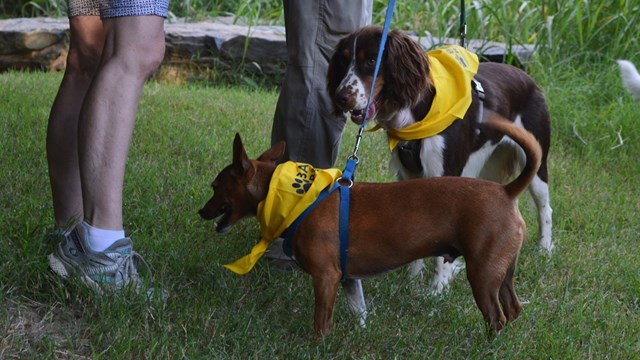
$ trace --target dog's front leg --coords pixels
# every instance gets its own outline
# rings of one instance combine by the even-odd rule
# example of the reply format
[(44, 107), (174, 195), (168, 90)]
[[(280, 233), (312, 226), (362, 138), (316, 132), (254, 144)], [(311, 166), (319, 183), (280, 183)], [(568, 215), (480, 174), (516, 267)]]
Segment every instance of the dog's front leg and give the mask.
[(538, 221), (540, 232), (540, 239), (539, 243), (543, 251), (550, 255), (553, 251), (552, 234), (552, 210), (550, 206), (550, 197), (548, 184), (536, 176), (530, 185), (529, 189), (538, 210)]
[(313, 282), (315, 298), (315, 305), (314, 326), (315, 332), (317, 336), (322, 336), (330, 334), (332, 331), (332, 322), (333, 310), (335, 305), (339, 280), (339, 276), (336, 277), (323, 275), (325, 276), (313, 276)]
[(347, 279), (342, 285), (346, 295), (350, 311), (354, 315), (358, 318), (359, 324), (361, 328), (364, 328), (366, 324), (366, 318), (368, 314), (367, 312), (362, 286), (360, 279)]

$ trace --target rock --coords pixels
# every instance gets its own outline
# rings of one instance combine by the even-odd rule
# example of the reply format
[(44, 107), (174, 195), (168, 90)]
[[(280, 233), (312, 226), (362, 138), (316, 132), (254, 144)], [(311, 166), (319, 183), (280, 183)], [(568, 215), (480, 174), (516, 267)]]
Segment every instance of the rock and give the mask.
[[(287, 58), (285, 31), (283, 26), (249, 26), (233, 24), (228, 18), (220, 18), (213, 21), (190, 23), (175, 21), (167, 21), (165, 25), (166, 43), (166, 51), (163, 65), (167, 72), (175, 72), (175, 68), (208, 68), (215, 67), (224, 71), (234, 71), (240, 68), (267, 76), (281, 76), (285, 70)], [(69, 28), (68, 19), (37, 18), (0, 19), (0, 71), (11, 69), (23, 69), (53, 71), (61, 71), (65, 69), (69, 40)], [(503, 61), (506, 51), (505, 45), (500, 43), (474, 40), (468, 40), (468, 49), (484, 54), (485, 59), (492, 61)], [(428, 36), (419, 37), (412, 35), (426, 49), (446, 43), (457, 43), (457, 39), (436, 38)], [(522, 63), (528, 61), (534, 48), (523, 46), (514, 46), (510, 52)]]
[(286, 64), (287, 56), (285, 36), (283, 27), (277, 27), (257, 26), (251, 27), (213, 22), (197, 22), (199, 23), (166, 24), (165, 28), (167, 49), (165, 57), (165, 64), (176, 65), (190, 63), (205, 66), (210, 66), (221, 63), (229, 68), (242, 64), (254, 64), (254, 68), (266, 74), (278, 74), (282, 73)]
[(28, 69), (61, 71), (66, 65), (66, 59), (68, 47), (68, 20), (64, 20), (44, 18), (31, 19), (27, 18), (0, 20), (0, 71), (8, 69)]
[[(166, 42), (166, 52), (163, 64), (170, 66), (192, 65), (208, 67), (219, 66), (229, 69), (245, 64), (249, 70), (258, 71), (268, 75), (283, 73), (287, 61), (284, 28), (276, 26), (245, 26), (229, 24), (227, 20), (220, 22), (176, 23), (167, 22), (165, 26)], [(67, 19), (36, 18), (12, 19), (0, 20), (0, 71), (11, 69), (23, 69), (57, 71), (63, 70), (65, 66), (69, 40), (69, 27)]]

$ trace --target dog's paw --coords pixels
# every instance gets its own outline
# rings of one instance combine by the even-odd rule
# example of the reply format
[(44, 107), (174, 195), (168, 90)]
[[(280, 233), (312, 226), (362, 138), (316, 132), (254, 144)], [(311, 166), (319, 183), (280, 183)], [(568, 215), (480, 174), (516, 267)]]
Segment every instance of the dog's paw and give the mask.
[(542, 237), (539, 242), (540, 246), (540, 252), (545, 255), (550, 255), (552, 254), (555, 247), (554, 246), (550, 237)]
[(438, 296), (442, 294), (447, 287), (448, 286), (448, 282), (444, 282), (436, 281), (436, 279), (433, 279), (431, 284), (430, 285), (428, 294), (431, 296)]
[(421, 259), (411, 262), (408, 266), (407, 264), (409, 278), (414, 279), (421, 280), (423, 275), (424, 261)]
[(435, 263), (435, 271), (430, 286), (430, 295), (435, 296), (442, 294), (447, 289), (449, 284), (457, 275), (461, 271), (465, 268), (465, 262), (461, 257), (452, 262), (445, 262), (442, 257), (437, 257)]
[(302, 195), (304, 195), (310, 188), (312, 184), (312, 182), (306, 179), (303, 179), (295, 178), (293, 183), (292, 186), (295, 190), (297, 194)]
[(366, 310), (358, 316), (358, 322), (359, 328), (364, 329), (366, 328), (366, 319), (368, 315), (367, 311)]

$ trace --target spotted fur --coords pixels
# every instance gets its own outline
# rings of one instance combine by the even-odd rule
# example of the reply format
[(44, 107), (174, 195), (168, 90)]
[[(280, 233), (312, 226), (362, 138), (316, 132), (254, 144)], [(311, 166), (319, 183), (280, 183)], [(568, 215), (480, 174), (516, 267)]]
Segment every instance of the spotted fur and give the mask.
[[(475, 177), (504, 182), (517, 173), (524, 163), (522, 151), (510, 138), (488, 128), (484, 123), (487, 113), (496, 112), (532, 133), (540, 144), (543, 152), (541, 166), (529, 189), (537, 207), (541, 249), (550, 254), (553, 248), (551, 233), (552, 223), (548, 179), (547, 159), (550, 145), (550, 116), (543, 94), (530, 76), (520, 69), (510, 65), (495, 63), (481, 63), (475, 79), (481, 83), (486, 95), (484, 102), (479, 101), (477, 93), (472, 93), (472, 103), (464, 118), (455, 122), (440, 134), (418, 141), (415, 161), (419, 166), (409, 166), (397, 146), (391, 155), (390, 165), (399, 180), (422, 177), (455, 176)], [(424, 50), (412, 39), (401, 31), (393, 30), (389, 33), (373, 94), (376, 122), (383, 128), (401, 129), (423, 119), (430, 109), (436, 90), (429, 78), (429, 62)], [(331, 95), (336, 113), (350, 112), (360, 115), (368, 99), (382, 31), (381, 27), (365, 27), (351, 33), (339, 42), (331, 59), (328, 74), (328, 91)], [(462, 263), (447, 263), (440, 257), (436, 262), (436, 273), (432, 282), (432, 290), (437, 293), (443, 290)], [(409, 270), (413, 276), (421, 274), (422, 264), (416, 261)]]

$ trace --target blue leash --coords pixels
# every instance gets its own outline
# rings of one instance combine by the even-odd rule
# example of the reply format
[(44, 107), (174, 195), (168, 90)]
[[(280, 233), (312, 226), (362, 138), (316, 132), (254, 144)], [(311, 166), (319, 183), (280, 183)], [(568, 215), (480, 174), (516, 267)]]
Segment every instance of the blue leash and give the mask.
[[(350, 189), (354, 182), (354, 176), (355, 170), (359, 161), (357, 154), (368, 117), (370, 105), (372, 101), (375, 85), (379, 70), (386, 42), (392, 15), (395, 4), (395, 0), (390, 0), (388, 5), (381, 39), (369, 95), (364, 113), (363, 121), (360, 127), (352, 155), (347, 160), (347, 164), (342, 176), (328, 193), (331, 193), (339, 187), (340, 191), (340, 208), (339, 227), (340, 249), (340, 259), (342, 275), (341, 282), (346, 282), (346, 268), (349, 245), (349, 234), (348, 230), (349, 218), (349, 199)], [(465, 47), (465, 40), (467, 28), (466, 23), (465, 0), (461, 0), (460, 39), (461, 46)], [(475, 89), (478, 91), (481, 101), (484, 100), (484, 92), (480, 83), (474, 80)]]
[(347, 160), (354, 160), (357, 164), (358, 160), (357, 154), (361, 141), (362, 137), (368, 118), (368, 114), (374, 91), (376, 79), (378, 75), (384, 49), (387, 40), (387, 36), (395, 4), (395, 0), (390, 0), (388, 6), (381, 38), (379, 51), (378, 51), (375, 68), (366, 107), (365, 108), (363, 120), (358, 133), (352, 156)]
[(347, 163), (345, 169), (341, 178), (337, 180), (336, 184), (338, 184), (340, 189), (340, 204), (339, 227), (340, 251), (340, 259), (342, 276), (340, 282), (346, 282), (346, 272), (347, 258), (349, 246), (349, 209), (350, 189), (354, 181), (354, 174), (359, 161), (357, 154), (368, 117), (369, 109), (373, 96), (375, 85), (381, 62), (395, 4), (395, 0), (390, 0), (388, 6), (379, 49), (368, 99), (364, 114), (363, 121), (360, 127), (352, 155), (347, 159)]
[(395, 4), (395, 0), (390, 0), (388, 5), (381, 39), (368, 100), (365, 109), (363, 120), (358, 133), (352, 156), (347, 157), (347, 163), (343, 172), (342, 177), (337, 180), (332, 187), (328, 187), (322, 191), (314, 203), (305, 210), (291, 225), (282, 235), (284, 237), (283, 250), (287, 256), (293, 256), (292, 245), (294, 235), (297, 228), (307, 215), (323, 200), (329, 195), (336, 190), (340, 190), (339, 236), (340, 242), (340, 260), (342, 276), (340, 282), (346, 282), (346, 272), (347, 258), (349, 246), (349, 211), (350, 189), (354, 182), (354, 174), (359, 161), (357, 154), (365, 128), (367, 120), (369, 108), (372, 100), (375, 84), (378, 74), (386, 42), (392, 15)]
[(466, 47), (465, 41), (466, 37), (467, 30), (466, 17), (465, 4), (465, 0), (461, 0), (460, 3), (460, 9), (461, 13), (460, 20), (460, 46), (465, 47)]

